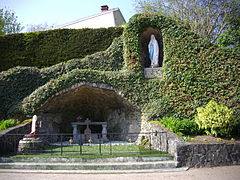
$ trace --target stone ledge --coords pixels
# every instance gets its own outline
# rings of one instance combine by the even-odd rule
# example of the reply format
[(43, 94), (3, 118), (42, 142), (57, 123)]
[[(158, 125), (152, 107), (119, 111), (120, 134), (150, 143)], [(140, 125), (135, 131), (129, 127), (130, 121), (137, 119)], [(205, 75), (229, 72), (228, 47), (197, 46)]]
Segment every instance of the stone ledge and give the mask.
[(147, 79), (154, 78), (161, 78), (162, 76), (162, 68), (160, 67), (156, 68), (144, 68), (144, 74), (145, 78), (149, 78)]

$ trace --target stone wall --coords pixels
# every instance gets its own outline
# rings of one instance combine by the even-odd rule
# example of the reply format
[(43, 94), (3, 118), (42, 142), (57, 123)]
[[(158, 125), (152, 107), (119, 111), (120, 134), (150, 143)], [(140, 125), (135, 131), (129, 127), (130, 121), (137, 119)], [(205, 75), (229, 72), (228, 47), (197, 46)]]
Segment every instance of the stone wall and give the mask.
[(154, 131), (162, 132), (166, 132), (166, 136), (162, 136), (162, 141), (166, 141), (167, 145), (162, 144), (155, 138), (153, 133), (151, 139), (152, 147), (158, 150), (164, 151), (165, 150), (174, 156), (174, 159), (178, 161), (180, 167), (184, 166), (197, 168), (202, 167), (224, 166), (229, 165), (240, 165), (240, 143), (222, 144), (204, 144), (188, 143), (184, 141), (173, 133), (170, 132), (166, 129), (160, 126), (159, 127), (159, 123), (152, 123), (143, 121), (141, 131), (143, 132), (156, 132)]
[(23, 138), (24, 135), (30, 133), (31, 129), (31, 122), (26, 122), (28, 123), (23, 124), (13, 127), (12, 127), (0, 132), (0, 154), (4, 154), (14, 152), (18, 151), (17, 150), (19, 141)]
[(217, 166), (236, 165), (240, 165), (240, 145), (239, 143), (233, 144), (201, 144), (179, 143), (176, 150), (176, 155), (177, 153), (176, 159), (179, 163), (179, 166), (196, 167), (210, 167)]

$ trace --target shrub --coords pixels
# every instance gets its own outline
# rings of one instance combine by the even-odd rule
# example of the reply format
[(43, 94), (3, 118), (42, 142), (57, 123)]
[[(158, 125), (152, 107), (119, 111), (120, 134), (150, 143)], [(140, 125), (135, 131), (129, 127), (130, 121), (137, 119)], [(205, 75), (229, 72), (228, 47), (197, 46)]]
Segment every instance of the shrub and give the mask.
[(199, 128), (196, 122), (188, 119), (185, 119), (181, 120), (176, 118), (170, 117), (165, 117), (159, 121), (159, 122), (171, 131), (177, 134), (186, 135), (192, 135), (201, 134), (202, 132)]
[(214, 100), (212, 100), (204, 107), (198, 107), (197, 109), (197, 113), (195, 117), (196, 122), (200, 128), (205, 129), (205, 132), (210, 135), (215, 136), (230, 136), (231, 133), (237, 122), (235, 121), (234, 116), (234, 111), (226, 106), (217, 104)]
[(0, 121), (0, 131), (4, 130), (8, 128), (19, 124), (20, 122), (18, 120), (14, 119), (10, 119), (6, 120)]

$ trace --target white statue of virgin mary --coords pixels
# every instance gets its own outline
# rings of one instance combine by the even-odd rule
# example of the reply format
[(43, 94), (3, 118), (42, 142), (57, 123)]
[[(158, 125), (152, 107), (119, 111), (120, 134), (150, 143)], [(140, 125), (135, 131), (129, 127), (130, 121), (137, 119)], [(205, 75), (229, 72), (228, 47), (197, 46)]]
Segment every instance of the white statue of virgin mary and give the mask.
[(151, 39), (148, 45), (149, 55), (150, 61), (151, 59), (151, 65), (152, 69), (154, 67), (159, 67), (158, 59), (159, 53), (159, 48), (158, 43), (154, 35), (152, 33), (151, 38)]

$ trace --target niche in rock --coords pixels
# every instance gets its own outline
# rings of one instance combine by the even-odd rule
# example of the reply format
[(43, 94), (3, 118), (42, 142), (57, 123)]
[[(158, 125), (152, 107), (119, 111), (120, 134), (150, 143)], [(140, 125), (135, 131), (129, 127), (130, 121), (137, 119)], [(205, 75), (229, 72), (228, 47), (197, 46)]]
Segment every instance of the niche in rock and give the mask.
[(151, 65), (151, 61), (149, 57), (149, 54), (148, 45), (150, 41), (151, 37), (151, 35), (154, 35), (158, 43), (159, 50), (158, 61), (159, 67), (162, 67), (163, 61), (163, 45), (162, 34), (159, 29), (151, 27), (147, 27), (143, 33), (142, 33), (140, 37), (141, 39), (141, 57), (142, 63), (144, 68), (149, 68)]

